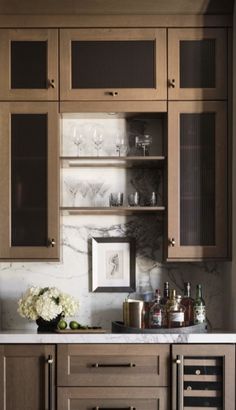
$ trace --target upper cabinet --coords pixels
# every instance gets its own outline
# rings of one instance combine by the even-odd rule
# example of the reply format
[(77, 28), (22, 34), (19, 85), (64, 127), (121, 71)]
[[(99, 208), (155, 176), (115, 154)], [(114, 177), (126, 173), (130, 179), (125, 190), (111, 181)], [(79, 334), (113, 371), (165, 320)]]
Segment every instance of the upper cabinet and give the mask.
[(60, 76), (61, 100), (140, 100), (165, 100), (167, 96), (166, 34), (166, 29), (61, 29), (60, 34)]
[(58, 100), (58, 30), (54, 29), (4, 29), (0, 31), (0, 100)]
[(168, 100), (222, 100), (227, 99), (227, 30), (219, 28), (215, 29), (213, 28), (188, 28), (184, 29), (168, 29)]
[(1, 102), (0, 107), (0, 178), (0, 259), (58, 259), (59, 255), (59, 175), (58, 150), (58, 108), (56, 102), (9, 102)]
[(169, 131), (168, 148), (168, 235), (169, 239), (168, 260), (196, 260), (218, 258), (227, 258), (229, 252), (228, 237), (228, 196), (227, 181), (228, 177), (227, 168), (227, 102), (170, 102), (168, 124)]

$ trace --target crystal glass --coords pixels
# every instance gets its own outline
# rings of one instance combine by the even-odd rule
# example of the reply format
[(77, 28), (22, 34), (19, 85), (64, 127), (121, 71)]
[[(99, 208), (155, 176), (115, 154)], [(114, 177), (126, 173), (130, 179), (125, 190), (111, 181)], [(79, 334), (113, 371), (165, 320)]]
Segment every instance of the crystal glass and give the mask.
[(93, 129), (92, 136), (96, 151), (97, 156), (99, 156), (100, 151), (102, 147), (104, 141), (103, 138), (103, 132), (102, 127), (98, 126), (97, 128), (96, 125)]
[(143, 156), (148, 156), (149, 154), (150, 146), (152, 142), (152, 138), (150, 135), (146, 134), (147, 135), (140, 136), (136, 136), (135, 139), (135, 145), (137, 149), (138, 150), (142, 149)]
[(135, 193), (130, 193), (128, 196), (128, 202), (129, 206), (139, 206), (140, 204), (140, 197), (139, 192), (133, 192)]
[(125, 139), (118, 136), (116, 139), (116, 152), (120, 158), (120, 156), (126, 156), (127, 154), (127, 150), (128, 148), (126, 143), (125, 145)]
[(123, 193), (119, 192), (117, 193), (111, 193), (110, 195), (109, 202), (110, 206), (117, 207), (122, 206), (123, 204)]
[(72, 132), (72, 140), (75, 145), (76, 145), (77, 149), (77, 156), (80, 156), (80, 148), (82, 145), (84, 141), (83, 133), (81, 128), (79, 127), (74, 126)]

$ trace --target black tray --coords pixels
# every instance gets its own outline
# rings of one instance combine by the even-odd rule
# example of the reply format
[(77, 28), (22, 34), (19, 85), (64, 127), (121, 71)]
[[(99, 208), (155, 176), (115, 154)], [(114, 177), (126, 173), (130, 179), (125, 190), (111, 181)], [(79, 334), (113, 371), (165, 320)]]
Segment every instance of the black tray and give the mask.
[(164, 328), (158, 329), (143, 329), (125, 326), (123, 322), (117, 321), (113, 321), (112, 324), (112, 333), (132, 333), (153, 334), (180, 334), (201, 333), (207, 333), (207, 326), (206, 324), (202, 324), (191, 326), (179, 328), (174, 328), (168, 329)]

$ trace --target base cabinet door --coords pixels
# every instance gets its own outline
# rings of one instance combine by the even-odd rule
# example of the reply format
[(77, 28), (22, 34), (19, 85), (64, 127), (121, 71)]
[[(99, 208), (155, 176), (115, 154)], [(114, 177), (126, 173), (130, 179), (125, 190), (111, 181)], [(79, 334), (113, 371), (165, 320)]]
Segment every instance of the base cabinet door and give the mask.
[(54, 383), (54, 371), (55, 349), (53, 345), (0, 345), (0, 410), (52, 410), (55, 408), (54, 399), (55, 384)]
[(172, 349), (172, 410), (202, 410), (206, 408), (213, 410), (235, 410), (235, 345), (174, 345)]
[(57, 410), (125, 410), (168, 410), (168, 392), (167, 388), (98, 388), (91, 388), (58, 388), (58, 406)]

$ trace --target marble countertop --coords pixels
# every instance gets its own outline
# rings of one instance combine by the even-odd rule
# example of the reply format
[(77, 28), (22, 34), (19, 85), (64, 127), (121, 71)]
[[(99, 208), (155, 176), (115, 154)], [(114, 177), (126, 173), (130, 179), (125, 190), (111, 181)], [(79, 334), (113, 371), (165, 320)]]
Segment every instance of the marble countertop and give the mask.
[(78, 343), (76, 344), (91, 343), (135, 343), (133, 344), (142, 343), (158, 343), (162, 344), (179, 343), (236, 343), (236, 333), (232, 332), (214, 331), (198, 334), (145, 334), (115, 334), (111, 333), (99, 334), (68, 334), (46, 333), (38, 333), (35, 331), (15, 330), (17, 331), (0, 331), (0, 343), (3, 344), (12, 343), (21, 344), (33, 343), (38, 344), (42, 343), (49, 344)]

